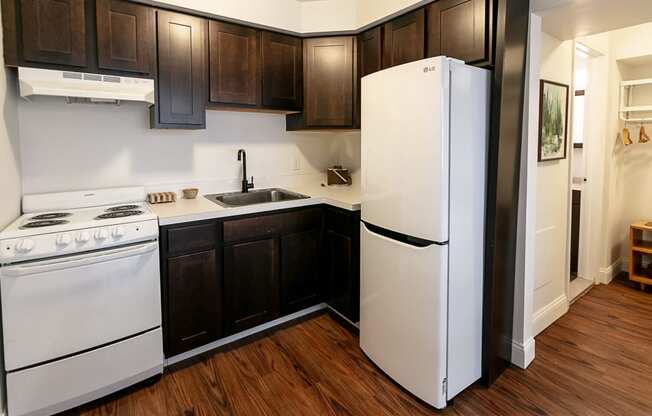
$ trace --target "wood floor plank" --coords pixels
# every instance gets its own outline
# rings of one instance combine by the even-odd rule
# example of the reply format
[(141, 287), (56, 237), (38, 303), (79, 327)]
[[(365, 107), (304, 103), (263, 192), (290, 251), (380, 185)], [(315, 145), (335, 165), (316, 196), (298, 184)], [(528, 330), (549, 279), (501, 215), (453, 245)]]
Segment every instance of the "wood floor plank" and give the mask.
[(593, 416), (652, 415), (652, 318), (652, 295), (618, 283), (605, 286), (598, 286), (572, 305), (569, 312), (536, 338), (536, 359), (527, 370), (510, 367), (490, 389), (475, 384), (456, 397), (453, 404), (443, 411), (436, 411), (399, 387), (372, 363), (358, 347), (358, 338), (324, 314), (295, 325), (274, 331), (250, 343), (194, 360), (190, 366), (166, 373), (161, 380), (150, 386), (139, 386), (66, 413), (82, 416), (208, 416), (227, 415), (232, 416), (377, 415), (436, 416), (507, 415), (555, 416), (560, 415)]

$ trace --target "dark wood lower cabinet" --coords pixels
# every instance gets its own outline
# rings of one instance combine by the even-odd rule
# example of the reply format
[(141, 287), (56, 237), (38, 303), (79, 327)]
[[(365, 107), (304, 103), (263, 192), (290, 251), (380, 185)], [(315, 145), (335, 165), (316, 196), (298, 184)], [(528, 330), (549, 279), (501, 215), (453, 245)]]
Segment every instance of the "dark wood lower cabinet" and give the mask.
[(359, 273), (359, 213), (328, 207), (315, 206), (309, 207), (161, 227), (161, 247), (165, 350), (167, 358), (207, 344), (220, 338), (240, 332), (326, 301), (334, 309), (354, 323), (358, 321)]
[(225, 305), (225, 325), (227, 334), (233, 334), (267, 322), (276, 318), (279, 312), (278, 245), (276, 237), (262, 240), (229, 245), (224, 247), (224, 283)]
[(283, 314), (292, 313), (319, 303), (322, 298), (322, 289), (320, 275), (320, 246), (321, 230), (317, 229), (308, 231), (281, 236), (281, 302)]
[(360, 248), (359, 241), (359, 213), (349, 212), (327, 207), (325, 223), (326, 230), (324, 239), (325, 261), (324, 270), (329, 291), (328, 300), (329, 306), (354, 323), (359, 321), (359, 252)]
[(221, 312), (221, 284), (217, 267), (217, 254), (215, 249), (194, 254), (170, 258), (167, 262), (167, 285), (168, 303), (167, 342), (166, 355), (171, 356), (201, 346), (219, 338), (221, 334), (222, 319)]

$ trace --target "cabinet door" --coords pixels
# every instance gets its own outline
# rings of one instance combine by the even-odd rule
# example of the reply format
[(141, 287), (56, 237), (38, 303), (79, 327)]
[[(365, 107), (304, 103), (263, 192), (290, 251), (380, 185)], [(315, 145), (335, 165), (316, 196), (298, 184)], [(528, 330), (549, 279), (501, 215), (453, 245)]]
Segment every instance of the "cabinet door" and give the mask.
[(164, 11), (158, 11), (158, 59), (159, 63), (158, 74), (158, 112), (160, 127), (172, 127), (203, 128), (205, 124), (206, 91), (207, 89), (205, 72), (206, 50), (206, 20), (182, 14)]
[(228, 334), (236, 333), (274, 319), (278, 316), (278, 301), (279, 295), (278, 272), (278, 245), (276, 237), (255, 241), (229, 245), (224, 247), (224, 278), (225, 318), (226, 330)]
[(423, 9), (419, 9), (415, 11), (397, 18), (385, 24), (384, 29), (384, 35), (383, 68), (387, 68), (405, 63), (423, 59), (425, 55), (425, 13)]
[(120, 0), (96, 0), (98, 64), (99, 68), (147, 74), (153, 71), (155, 52), (155, 32), (154, 9), (150, 7)]
[(367, 30), (358, 36), (358, 62), (357, 66), (358, 74), (356, 93), (356, 102), (355, 125), (359, 128), (361, 123), (360, 117), (361, 109), (361, 78), (365, 76), (378, 71), (382, 69), (382, 31), (381, 26)]
[(84, 0), (21, 0), (22, 10), (22, 32), (24, 59), (27, 61), (83, 67), (87, 66), (86, 51), (86, 31), (85, 8)]
[(377, 27), (366, 31), (359, 35), (358, 41), (359, 61), (358, 66), (361, 78), (365, 76), (378, 71), (382, 69), (382, 50), (381, 27)]
[(258, 69), (258, 30), (241, 26), (214, 21), (209, 22), (209, 32), (210, 101), (218, 103), (253, 105), (258, 103), (259, 84)]
[(329, 293), (328, 304), (334, 309), (354, 323), (358, 320), (356, 306), (355, 291), (353, 285), (353, 280), (355, 277), (353, 273), (353, 241), (352, 237), (330, 230), (326, 230), (326, 269), (327, 279), (329, 283)]
[(292, 110), (297, 110), (302, 107), (302, 42), (300, 38), (269, 32), (263, 32), (261, 53), (262, 59), (262, 84), (263, 106)]
[(313, 38), (304, 40), (304, 69), (305, 73), (304, 84), (304, 92), (305, 100), (304, 111), (307, 125), (311, 127), (326, 127), (349, 126), (353, 125), (353, 36), (341, 37)]
[(463, 60), (468, 63), (488, 60), (489, 47), (488, 40), (489, 17), (488, 2), (484, 0), (442, 0), (427, 6), (428, 34), (428, 48), (427, 55), (430, 57), (443, 55)]
[(288, 314), (315, 305), (321, 300), (320, 273), (319, 261), (320, 257), (320, 237), (321, 233), (319, 229), (286, 235), (281, 237), (281, 309), (283, 314)]
[(216, 264), (216, 250), (205, 251), (205, 252), (172, 258), (168, 259), (167, 285), (168, 309), (168, 327), (166, 356), (172, 356), (218, 339), (221, 335), (221, 305), (222, 301), (221, 292), (221, 285)]

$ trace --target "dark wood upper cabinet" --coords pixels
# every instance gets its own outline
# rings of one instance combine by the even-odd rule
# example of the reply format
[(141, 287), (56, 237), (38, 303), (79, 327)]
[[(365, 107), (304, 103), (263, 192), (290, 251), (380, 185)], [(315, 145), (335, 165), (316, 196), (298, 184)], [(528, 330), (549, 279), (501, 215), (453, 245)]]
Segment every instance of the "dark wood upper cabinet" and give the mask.
[(304, 111), (306, 125), (310, 127), (329, 127), (352, 126), (353, 122), (354, 58), (354, 38), (350, 36), (342, 37), (312, 38), (304, 40)]
[(382, 31), (380, 26), (361, 33), (358, 37), (358, 66), (360, 78), (378, 71), (382, 69)]
[(221, 282), (219, 278), (215, 249), (203, 252), (177, 257), (169, 258), (167, 266), (167, 303), (168, 311), (166, 356), (172, 356), (213, 341), (221, 336), (222, 310)]
[(96, 0), (98, 68), (146, 74), (153, 73), (156, 51), (155, 26), (155, 13), (153, 8), (120, 0)]
[(158, 120), (154, 120), (153, 127), (170, 128), (205, 128), (205, 118), (207, 85), (206, 80), (206, 20), (178, 13), (163, 11), (158, 11), (158, 100), (157, 104), (158, 112)]
[(427, 24), (428, 28), (427, 55), (431, 57), (442, 55), (459, 59), (469, 63), (475, 63), (490, 60), (490, 53), (489, 32), (491, 11), (489, 2), (485, 0), (441, 0), (427, 6)]
[(422, 59), (425, 57), (425, 14), (424, 9), (419, 9), (399, 17), (389, 22), (384, 25), (383, 42), (383, 68), (387, 68), (398, 65)]
[(356, 127), (360, 127), (361, 122), (360, 118), (361, 108), (361, 78), (365, 76), (378, 71), (382, 69), (382, 27), (379, 26), (368, 30), (358, 35), (357, 44), (357, 60), (356, 101), (355, 118), (354, 123)]
[(278, 253), (278, 238), (269, 238), (255, 241), (233, 244), (224, 247), (224, 277), (225, 321), (227, 334), (233, 334), (275, 319), (278, 315), (279, 308)]
[(304, 232), (289, 234), (281, 237), (281, 312), (286, 315), (317, 304), (321, 300), (320, 257), (320, 245), (321, 229), (316, 229)]
[(273, 32), (263, 31), (262, 36), (261, 54), (262, 64), (262, 96), (263, 106), (288, 110), (300, 110), (302, 105), (302, 39)]
[(209, 22), (209, 56), (210, 78), (210, 101), (217, 103), (245, 105), (256, 105), (259, 100), (259, 72), (258, 61), (259, 57), (258, 46), (258, 30), (232, 24), (214, 21)]
[(53, 64), (83, 67), (87, 66), (86, 41), (86, 17), (84, 0), (21, 0), (22, 24), (23, 56), (26, 61)]

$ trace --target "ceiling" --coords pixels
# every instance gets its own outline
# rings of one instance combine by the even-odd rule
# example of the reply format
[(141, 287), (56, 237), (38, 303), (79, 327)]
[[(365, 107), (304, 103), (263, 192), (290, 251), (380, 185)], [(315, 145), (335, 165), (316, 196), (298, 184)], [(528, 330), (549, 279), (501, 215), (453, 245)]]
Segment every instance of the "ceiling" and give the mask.
[(652, 0), (531, 0), (534, 12), (542, 17), (542, 28), (544, 32), (563, 40), (573, 39), (580, 36), (584, 36), (613, 30), (636, 25), (652, 21)]

